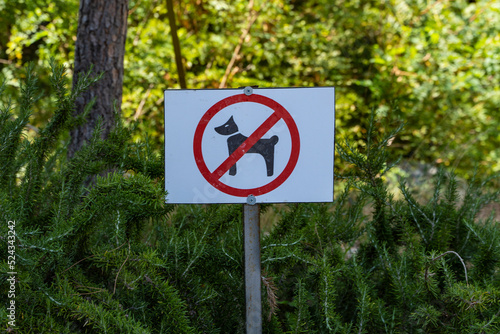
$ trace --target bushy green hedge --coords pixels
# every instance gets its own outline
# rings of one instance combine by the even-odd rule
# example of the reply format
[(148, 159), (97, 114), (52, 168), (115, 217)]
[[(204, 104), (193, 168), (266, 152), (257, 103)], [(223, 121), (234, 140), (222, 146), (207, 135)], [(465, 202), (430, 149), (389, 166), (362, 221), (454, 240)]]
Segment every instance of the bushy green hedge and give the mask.
[[(119, 123), (107, 140), (100, 140), (98, 127), (93, 140), (68, 161), (66, 157), (67, 130), (85, 118), (75, 119), (71, 116), (75, 97), (96, 79), (86, 75), (72, 92), (67, 89), (63, 68), (52, 64), (52, 81), (57, 108), (50, 122), (36, 133), (27, 132), (32, 107), (38, 96), (33, 67), (28, 67), (21, 100), (14, 104), (4, 94), (0, 118), (0, 215), (4, 241), (9, 220), (16, 220), (16, 326), (13, 333), (244, 333), (244, 303), (241, 207), (237, 205), (164, 205), (163, 158), (152, 153), (147, 142), (130, 144), (130, 131)], [(478, 220), (478, 213), (485, 204), (498, 198), (499, 192), (489, 190), (487, 182), (474, 178), (459, 197), (459, 183), (453, 175), (442, 170), (435, 176), (432, 196), (425, 202), (415, 198), (409, 185), (401, 181), (401, 199), (397, 201), (389, 191), (383, 175), (394, 165), (388, 163), (387, 143), (400, 129), (377, 139), (374, 116), (368, 122), (366, 145), (355, 149), (346, 142), (337, 145), (338, 154), (353, 167), (348, 175), (337, 175), (337, 183), (345, 188), (332, 204), (263, 205), (265, 214), (277, 217), (271, 231), (262, 237), (264, 333), (498, 333), (500, 329), (500, 232), (498, 223), (492, 219)], [(1, 246), (0, 278), (2, 286), (0, 317), (7, 320), (7, 246)], [(92, 175), (93, 186), (87, 186)]]

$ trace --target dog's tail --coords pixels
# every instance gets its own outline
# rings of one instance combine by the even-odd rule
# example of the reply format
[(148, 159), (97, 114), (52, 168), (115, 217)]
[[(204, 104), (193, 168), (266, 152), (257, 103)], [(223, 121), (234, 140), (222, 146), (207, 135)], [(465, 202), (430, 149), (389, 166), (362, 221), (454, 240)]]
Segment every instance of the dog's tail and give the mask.
[(278, 136), (275, 135), (270, 138), (271, 140), (271, 142), (274, 146), (279, 140)]

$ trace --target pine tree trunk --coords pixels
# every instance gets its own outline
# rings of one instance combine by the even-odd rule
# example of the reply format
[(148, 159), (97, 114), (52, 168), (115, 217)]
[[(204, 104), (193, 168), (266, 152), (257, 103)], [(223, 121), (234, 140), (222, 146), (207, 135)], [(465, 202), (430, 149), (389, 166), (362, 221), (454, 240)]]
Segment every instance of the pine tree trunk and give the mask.
[(77, 115), (83, 112), (85, 105), (95, 97), (96, 102), (89, 115), (87, 123), (71, 131), (71, 139), (68, 150), (68, 157), (72, 157), (81, 146), (90, 139), (99, 117), (103, 118), (103, 138), (107, 137), (114, 125), (114, 102), (119, 112), (121, 107), (123, 74), (123, 67), (127, 27), (128, 5), (128, 0), (81, 0), (80, 4), (76, 46), (75, 44), (75, 59), (73, 85), (75, 85), (79, 73), (88, 71), (93, 64), (96, 74), (104, 72), (103, 78), (86, 92), (77, 100), (75, 114)]

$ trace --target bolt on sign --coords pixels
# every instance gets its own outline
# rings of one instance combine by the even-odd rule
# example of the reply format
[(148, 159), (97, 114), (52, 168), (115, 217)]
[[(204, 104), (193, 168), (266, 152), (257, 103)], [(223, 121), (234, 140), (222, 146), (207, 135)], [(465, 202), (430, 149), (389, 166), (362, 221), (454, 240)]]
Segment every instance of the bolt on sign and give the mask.
[(165, 178), (167, 194), (166, 202), (182, 204), (207, 203), (252, 203), (311, 202), (333, 202), (333, 176), (334, 154), (335, 93), (333, 87), (307, 88), (255, 88), (248, 87), (239, 89), (165, 90)]

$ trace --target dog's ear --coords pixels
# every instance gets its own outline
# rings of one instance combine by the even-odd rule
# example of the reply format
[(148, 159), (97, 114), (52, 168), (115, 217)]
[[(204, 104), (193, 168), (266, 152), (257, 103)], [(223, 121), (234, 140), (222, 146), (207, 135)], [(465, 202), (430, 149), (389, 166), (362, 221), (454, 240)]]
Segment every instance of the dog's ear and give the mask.
[(238, 127), (235, 122), (233, 116), (231, 116), (228, 121), (224, 124), (218, 127), (214, 128), (216, 132), (222, 135), (229, 135), (238, 132)]
[(233, 116), (231, 116), (227, 122), (225, 124), (227, 127), (228, 132), (232, 134), (238, 132), (238, 127), (234, 120)]

